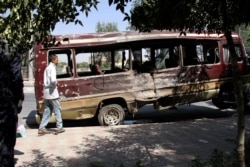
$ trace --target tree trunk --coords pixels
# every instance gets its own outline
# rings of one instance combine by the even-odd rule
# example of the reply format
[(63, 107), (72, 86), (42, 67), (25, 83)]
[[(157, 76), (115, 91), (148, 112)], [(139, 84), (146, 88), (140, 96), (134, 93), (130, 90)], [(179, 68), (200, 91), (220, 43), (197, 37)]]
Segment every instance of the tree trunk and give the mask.
[(232, 70), (232, 77), (234, 86), (234, 90), (237, 107), (237, 111), (238, 115), (237, 120), (237, 146), (238, 158), (239, 166), (241, 167), (245, 167), (245, 115), (243, 91), (243, 85), (241, 80), (241, 76), (237, 63), (237, 57), (233, 42), (231, 31), (227, 31), (225, 34), (227, 40), (231, 58)]

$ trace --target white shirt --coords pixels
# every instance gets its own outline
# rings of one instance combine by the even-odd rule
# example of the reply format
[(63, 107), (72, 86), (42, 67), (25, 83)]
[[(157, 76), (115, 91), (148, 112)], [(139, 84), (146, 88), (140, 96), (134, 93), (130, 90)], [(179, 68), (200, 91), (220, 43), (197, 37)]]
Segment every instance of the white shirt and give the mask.
[(53, 63), (51, 61), (49, 65), (48, 65), (44, 71), (44, 99), (55, 99), (59, 98), (59, 95), (57, 87), (56, 70), (56, 65)]

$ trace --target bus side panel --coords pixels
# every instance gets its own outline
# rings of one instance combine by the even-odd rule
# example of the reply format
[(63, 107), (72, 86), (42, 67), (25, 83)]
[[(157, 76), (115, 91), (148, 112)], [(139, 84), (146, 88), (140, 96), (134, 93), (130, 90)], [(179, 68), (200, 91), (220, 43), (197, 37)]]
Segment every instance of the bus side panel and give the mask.
[(45, 51), (41, 51), (39, 47), (40, 46), (39, 44), (36, 48), (36, 53), (34, 63), (34, 75), (35, 81), (34, 85), (35, 95), (36, 100), (39, 101), (43, 100), (43, 74), (45, 69), (47, 65), (47, 52)]
[(154, 78), (156, 89), (157, 95), (160, 99), (158, 105), (167, 107), (168, 106), (176, 106), (182, 104), (195, 102), (200, 101), (204, 101), (210, 99), (218, 93), (220, 80), (221, 76), (223, 76), (223, 68), (222, 64), (214, 64), (212, 65), (194, 65), (183, 67), (171, 69), (162, 70), (154, 73)]
[[(124, 92), (129, 92), (133, 94), (135, 98), (141, 95), (137, 92), (152, 91), (154, 92), (155, 88), (152, 76), (150, 74), (146, 73), (141, 74), (137, 74), (132, 71), (127, 71), (129, 72), (123, 72), (119, 73), (109, 74), (98, 75), (93, 77), (79, 78), (74, 81), (76, 85), (79, 96), (92, 95), (94, 95), (99, 96), (97, 95), (102, 93), (111, 94), (117, 94), (117, 92), (123, 93)], [(155, 97), (155, 94), (151, 95)]]

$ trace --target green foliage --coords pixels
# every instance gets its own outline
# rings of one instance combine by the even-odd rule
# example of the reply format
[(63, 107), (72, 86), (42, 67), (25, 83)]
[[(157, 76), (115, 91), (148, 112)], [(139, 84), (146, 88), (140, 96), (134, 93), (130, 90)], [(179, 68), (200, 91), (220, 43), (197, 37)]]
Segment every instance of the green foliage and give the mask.
[(124, 13), (124, 9), (127, 3), (131, 1), (132, 0), (109, 0), (109, 5), (115, 4), (117, 6), (116, 9), (122, 11), (120, 12)]
[(239, 34), (240, 34), (242, 39), (245, 46), (245, 47), (249, 47), (250, 45), (250, 26), (244, 27), (246, 26), (239, 26), (241, 27), (237, 27), (235, 31), (239, 32)]
[(121, 62), (122, 60), (122, 55), (118, 52), (116, 52), (115, 55), (115, 62)]
[(98, 22), (96, 26), (96, 32), (115, 32), (119, 31), (117, 25), (117, 23), (113, 22), (103, 23), (105, 22), (100, 23), (102, 22)]
[(206, 29), (214, 31), (218, 31), (233, 30), (235, 26), (243, 24), (248, 25), (250, 20), (250, 17), (248, 13), (248, 9), (250, 8), (250, 2), (242, 0), (237, 1), (231, 0), (224, 0), (220, 1), (206, 0), (198, 1), (200, 0), (177, 0), (173, 1), (159, 0), (150, 0), (144, 1), (142, 0), (141, 3), (136, 3), (136, 4), (131, 12), (131, 24), (139, 30), (142, 31), (149, 31), (154, 29), (163, 30), (173, 30), (177, 29), (180, 30), (184, 30), (195, 31), (199, 33)]
[(153, 0), (149, 0), (145, 1), (142, 1), (141, 5), (136, 5), (131, 12), (131, 24), (135, 27), (141, 31), (149, 31), (153, 29), (163, 30), (168, 29), (182, 29), (186, 27), (187, 20), (187, 16), (191, 15), (191, 10), (190, 6), (192, 6), (195, 4), (195, 0), (186, 1), (180, 0), (173, 1)]
[(89, 64), (87, 62), (83, 62), (81, 63), (77, 63), (77, 68), (84, 68), (88, 69), (89, 68)]
[[(83, 23), (79, 17), (80, 13), (83, 13), (87, 16), (92, 9), (96, 9), (99, 2), (98, 0), (73, 0), (75, 1), (67, 0), (0, 0), (0, 38), (3, 38), (7, 40), (10, 48), (16, 50), (20, 53), (23, 53), (27, 51), (33, 46), (34, 42), (40, 40), (49, 35), (51, 35), (50, 32), (54, 30), (56, 24), (61, 21), (67, 24), (71, 22), (78, 24), (83, 25)], [(116, 9), (124, 13), (124, 8), (128, 2), (132, 0), (110, 0), (107, 2), (111, 5), (116, 5)], [(129, 17), (127, 13), (125, 13), (125, 17), (128, 19)], [(114, 29), (115, 28), (112, 23), (110, 28)]]
[(82, 21), (78, 19), (79, 12), (84, 12), (86, 17), (90, 11), (91, 7), (97, 8), (98, 0), (78, 0), (74, 1), (64, 0), (26, 0), (2, 0), (0, 3), (0, 37), (6, 39), (8, 42), (10, 47), (16, 49), (19, 53), (23, 53), (29, 49), (32, 45), (34, 41), (39, 40), (44, 37), (51, 34), (49, 33), (54, 30), (56, 24), (60, 21), (67, 23), (73, 22), (77, 24), (83, 25)]

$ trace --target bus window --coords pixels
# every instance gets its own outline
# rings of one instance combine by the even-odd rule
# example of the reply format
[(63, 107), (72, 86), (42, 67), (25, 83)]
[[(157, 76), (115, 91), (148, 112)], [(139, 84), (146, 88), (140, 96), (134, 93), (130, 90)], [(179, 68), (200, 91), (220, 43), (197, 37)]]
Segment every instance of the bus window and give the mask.
[(133, 54), (132, 61), (132, 69), (138, 72), (139, 73), (141, 72), (142, 60), (142, 52), (141, 48), (137, 49), (139, 48), (132, 50), (132, 56)]
[(132, 60), (132, 69), (138, 72), (139, 73), (151, 73), (155, 68), (154, 62), (155, 58), (152, 57), (151, 52), (151, 48), (139, 48), (132, 50), (133, 55)]
[(58, 57), (58, 64), (56, 69), (57, 71), (57, 78), (63, 78), (72, 77), (73, 75), (73, 68), (71, 52), (70, 50), (63, 51), (65, 50), (61, 50), (59, 51), (51, 51), (50, 50), (49, 55), (54, 54), (56, 54)]
[(97, 51), (99, 52), (77, 52), (76, 55), (76, 63), (78, 76), (85, 76), (103, 74), (105, 70), (106, 71), (107, 71), (111, 69), (111, 56), (110, 52), (101, 52)]
[[(129, 50), (125, 50), (126, 49), (122, 50), (118, 50), (114, 51), (114, 67), (112, 68), (112, 72), (120, 72), (129, 70)], [(112, 65), (112, 62), (111, 63)]]
[(169, 47), (168, 50), (168, 56), (165, 57), (165, 66), (166, 68), (170, 68), (177, 67), (179, 64), (179, 47), (175, 46), (173, 47)]
[(152, 73), (155, 69), (155, 65), (154, 61), (156, 59), (152, 56), (155, 56), (150, 53), (152, 53), (152, 49), (150, 48), (142, 48), (142, 65), (141, 72), (146, 73)]
[(94, 52), (90, 51), (88, 52), (76, 51), (76, 63), (78, 76), (86, 76), (93, 75), (114, 73), (118, 72), (127, 71), (129, 68), (129, 50), (123, 49), (125, 50), (120, 50), (102, 51), (98, 51)]
[[(184, 49), (182, 50), (183, 56), (183, 60), (184, 66), (195, 65), (201, 64), (201, 61), (199, 56), (203, 56), (197, 54), (202, 52), (201, 51), (202, 48), (198, 47), (196, 46), (198, 45), (192, 44), (187, 44), (182, 47)], [(198, 48), (198, 50), (196, 49)], [(198, 53), (197, 52), (198, 51), (199, 51)]]
[(217, 41), (199, 41), (199, 43), (198, 44), (192, 43), (194, 44), (184, 44), (183, 49), (182, 48), (184, 66), (194, 65), (205, 64), (214, 64), (219, 62), (219, 54), (218, 45)]
[(204, 62), (204, 58), (203, 45), (202, 44), (198, 44), (197, 46), (196, 44), (196, 50), (197, 56), (200, 62)]
[(218, 48), (213, 49), (215, 48), (208, 48), (210, 49), (206, 50), (206, 61), (203, 63), (208, 64), (215, 64), (219, 62), (220, 60), (219, 56), (219, 52)]
[[(231, 62), (230, 58), (230, 54), (229, 49), (226, 44), (225, 46), (224, 44), (223, 48), (224, 58), (224, 62), (227, 63), (231, 63), (230, 60)], [(242, 57), (243, 53), (241, 51), (240, 46), (235, 46), (235, 49), (237, 57), (237, 62), (238, 62), (242, 61)]]
[(217, 41), (202, 41), (201, 44), (202, 49), (203, 47), (203, 52), (202, 50), (203, 56), (202, 63), (205, 64), (215, 64), (220, 62), (220, 58), (219, 54), (218, 43)]
[(177, 67), (179, 64), (179, 47), (175, 46), (170, 46), (172, 47), (160, 48), (155, 49), (155, 63), (156, 69), (163, 69)]
[(91, 53), (77, 53), (75, 57), (76, 63), (76, 69), (78, 76), (84, 76), (91, 75), (90, 65), (91, 59)]
[(169, 58), (169, 49), (167, 48), (158, 48), (156, 49), (155, 50), (155, 63), (156, 69), (164, 69), (165, 67), (165, 59), (168, 58)]
[(101, 70), (104, 71), (108, 72), (111, 71), (111, 62), (112, 60), (111, 55), (111, 51), (101, 51), (99, 52), (92, 52), (92, 60), (91, 64), (98, 64)]

